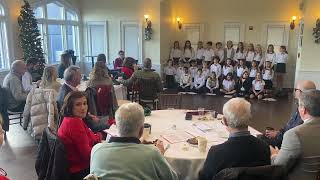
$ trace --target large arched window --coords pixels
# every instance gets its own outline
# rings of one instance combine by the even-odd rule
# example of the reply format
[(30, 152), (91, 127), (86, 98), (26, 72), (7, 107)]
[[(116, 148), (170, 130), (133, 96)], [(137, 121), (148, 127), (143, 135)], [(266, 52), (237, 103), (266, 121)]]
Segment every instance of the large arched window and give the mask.
[(9, 58), (8, 39), (7, 30), (8, 16), (4, 5), (2, 1), (0, 0), (0, 70), (4, 70), (9, 69), (9, 63), (10, 65)]
[(35, 16), (38, 21), (38, 25), (43, 41), (43, 47), (44, 51), (49, 63), (53, 63), (54, 64), (60, 61), (60, 55), (64, 50), (71, 49), (75, 51), (75, 55), (79, 55), (79, 19), (75, 9), (74, 10), (71, 6), (60, 0), (54, 1), (45, 0), (35, 4), (34, 10)]

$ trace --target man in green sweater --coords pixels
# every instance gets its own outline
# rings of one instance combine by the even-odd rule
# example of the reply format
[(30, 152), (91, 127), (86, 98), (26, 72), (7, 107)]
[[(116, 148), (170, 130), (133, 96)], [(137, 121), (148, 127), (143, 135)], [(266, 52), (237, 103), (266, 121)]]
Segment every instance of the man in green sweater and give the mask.
[(129, 103), (120, 106), (115, 115), (118, 132), (119, 137), (112, 137), (108, 143), (101, 143), (94, 146), (91, 152), (91, 159), (90, 172), (103, 180), (123, 179), (140, 180), (174, 180), (178, 179), (177, 175), (173, 169), (170, 166), (163, 156), (165, 150), (164, 149), (162, 142), (159, 141), (156, 145), (142, 145), (139, 139), (142, 135), (144, 126), (144, 114), (143, 109), (138, 103)]

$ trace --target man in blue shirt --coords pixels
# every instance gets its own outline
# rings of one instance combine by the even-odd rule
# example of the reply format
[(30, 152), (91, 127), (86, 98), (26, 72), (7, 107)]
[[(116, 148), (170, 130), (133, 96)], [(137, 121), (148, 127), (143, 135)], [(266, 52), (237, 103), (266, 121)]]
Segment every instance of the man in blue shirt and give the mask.
[[(282, 140), (283, 140), (283, 136), (285, 133), (287, 131), (297, 126), (302, 124), (303, 122), (298, 111), (298, 109), (296, 109), (291, 118), (284, 127), (279, 130), (275, 130), (271, 128), (267, 128), (264, 135), (260, 137), (262, 139), (268, 143), (268, 144), (273, 146), (276, 147), (281, 148)], [(299, 81), (296, 86), (294, 93), (295, 99), (298, 99), (301, 95), (302, 92), (310, 90), (315, 90), (316, 88), (316, 86), (314, 82), (310, 81)]]

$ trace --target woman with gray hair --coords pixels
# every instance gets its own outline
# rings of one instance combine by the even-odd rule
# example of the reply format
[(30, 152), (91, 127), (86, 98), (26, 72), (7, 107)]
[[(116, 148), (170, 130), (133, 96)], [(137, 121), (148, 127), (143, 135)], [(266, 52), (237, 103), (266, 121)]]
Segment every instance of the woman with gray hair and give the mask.
[(115, 116), (119, 137), (111, 137), (109, 143), (100, 143), (93, 147), (91, 154), (91, 160), (90, 173), (94, 174), (102, 179), (134, 179), (147, 180), (151, 179), (166, 180), (173, 180), (178, 179), (177, 175), (170, 166), (161, 153), (164, 153), (162, 142), (157, 141), (156, 146), (152, 145), (142, 145), (139, 139), (142, 135), (144, 127), (144, 112), (142, 106), (136, 103), (129, 103), (121, 106), (117, 111)]
[(251, 135), (248, 130), (248, 126), (251, 119), (251, 104), (243, 98), (234, 98), (225, 103), (223, 107), (223, 114), (224, 116), (222, 122), (226, 127), (230, 134), (229, 139), (225, 142), (221, 144), (211, 147), (209, 151), (203, 168), (199, 174), (199, 179), (204, 180), (211, 180), (217, 173), (226, 168), (239, 167), (248, 167), (268, 165), (270, 164), (270, 150), (267, 144), (261, 140)]

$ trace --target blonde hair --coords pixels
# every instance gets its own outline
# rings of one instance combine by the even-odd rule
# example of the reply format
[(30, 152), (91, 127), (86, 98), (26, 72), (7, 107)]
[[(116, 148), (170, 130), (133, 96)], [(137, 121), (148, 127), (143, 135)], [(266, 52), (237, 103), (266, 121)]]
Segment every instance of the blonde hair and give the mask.
[[(40, 86), (40, 87), (44, 88), (48, 86), (53, 82), (56, 81), (57, 76), (57, 72), (55, 67), (53, 66), (49, 66), (45, 67), (45, 68), (43, 72), (42, 80)], [(53, 74), (56, 73), (56, 77), (53, 77)]]
[(90, 80), (103, 80), (103, 79), (107, 78), (111, 79), (109, 75), (108, 74), (105, 63), (101, 61), (97, 61), (95, 64), (93, 69), (89, 76), (90, 76)]

